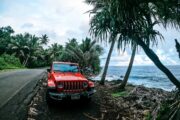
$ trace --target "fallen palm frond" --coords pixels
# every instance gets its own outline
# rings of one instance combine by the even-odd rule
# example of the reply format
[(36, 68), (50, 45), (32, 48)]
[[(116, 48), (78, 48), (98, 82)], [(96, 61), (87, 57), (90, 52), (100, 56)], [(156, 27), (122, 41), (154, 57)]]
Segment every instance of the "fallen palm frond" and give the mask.
[(83, 115), (93, 120), (99, 120), (99, 118), (96, 118), (92, 116), (87, 113), (83, 113)]
[(179, 90), (176, 94), (174, 101), (169, 107), (170, 108), (169, 119), (170, 120), (176, 120), (180, 119), (180, 118), (177, 118), (180, 116), (178, 116), (180, 113), (180, 92)]
[(179, 120), (180, 116), (180, 95), (179, 91), (174, 92), (176, 93), (172, 93), (176, 96), (174, 98), (166, 100), (167, 101), (161, 102), (154, 108), (152, 113), (151, 114), (153, 117), (153, 119), (162, 120), (166, 119), (167, 120)]

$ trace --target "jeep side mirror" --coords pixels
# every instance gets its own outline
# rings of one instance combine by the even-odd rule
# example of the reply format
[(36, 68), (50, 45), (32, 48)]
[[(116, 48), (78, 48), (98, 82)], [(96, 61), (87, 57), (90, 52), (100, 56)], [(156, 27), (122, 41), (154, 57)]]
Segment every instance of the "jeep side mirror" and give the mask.
[(50, 69), (47, 69), (47, 72), (50, 72)]

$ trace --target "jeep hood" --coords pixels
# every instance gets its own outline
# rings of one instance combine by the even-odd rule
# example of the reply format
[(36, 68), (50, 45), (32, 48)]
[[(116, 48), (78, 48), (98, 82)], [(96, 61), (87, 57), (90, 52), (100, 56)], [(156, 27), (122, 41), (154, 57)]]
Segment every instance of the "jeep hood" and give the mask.
[(66, 81), (71, 80), (69, 81), (74, 80), (83, 80), (81, 81), (87, 80), (82, 74), (78, 73), (72, 73), (68, 72), (70, 73), (54, 73), (53, 76), (55, 80), (55, 81), (59, 81), (63, 80), (61, 81), (68, 80)]

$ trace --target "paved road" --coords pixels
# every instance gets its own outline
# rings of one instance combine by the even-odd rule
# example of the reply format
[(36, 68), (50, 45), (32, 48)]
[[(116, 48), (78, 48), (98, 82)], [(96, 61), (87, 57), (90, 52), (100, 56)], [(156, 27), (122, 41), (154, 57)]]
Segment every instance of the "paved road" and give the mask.
[(46, 70), (42, 69), (23, 69), (25, 70), (21, 70), (6, 72), (0, 73), (0, 108), (5, 104), (23, 88), (29, 83), (33, 81), (33, 83), (35, 79), (37, 80), (42, 78), (39, 77), (42, 77), (42, 73)]

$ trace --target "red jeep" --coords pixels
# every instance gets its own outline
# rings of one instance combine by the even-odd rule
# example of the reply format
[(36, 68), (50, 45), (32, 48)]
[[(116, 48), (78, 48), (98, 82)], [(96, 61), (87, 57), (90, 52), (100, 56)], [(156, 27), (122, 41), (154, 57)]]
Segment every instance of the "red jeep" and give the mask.
[(90, 81), (83, 76), (80, 71), (78, 64), (74, 63), (66, 62), (53, 62), (50, 69), (48, 69), (48, 86), (46, 98), (47, 98), (47, 102), (51, 101), (52, 100), (60, 100), (67, 99), (76, 100), (82, 98), (86, 98), (84, 99), (90, 100), (92, 95), (95, 93), (94, 87), (94, 83), (91, 81)]

